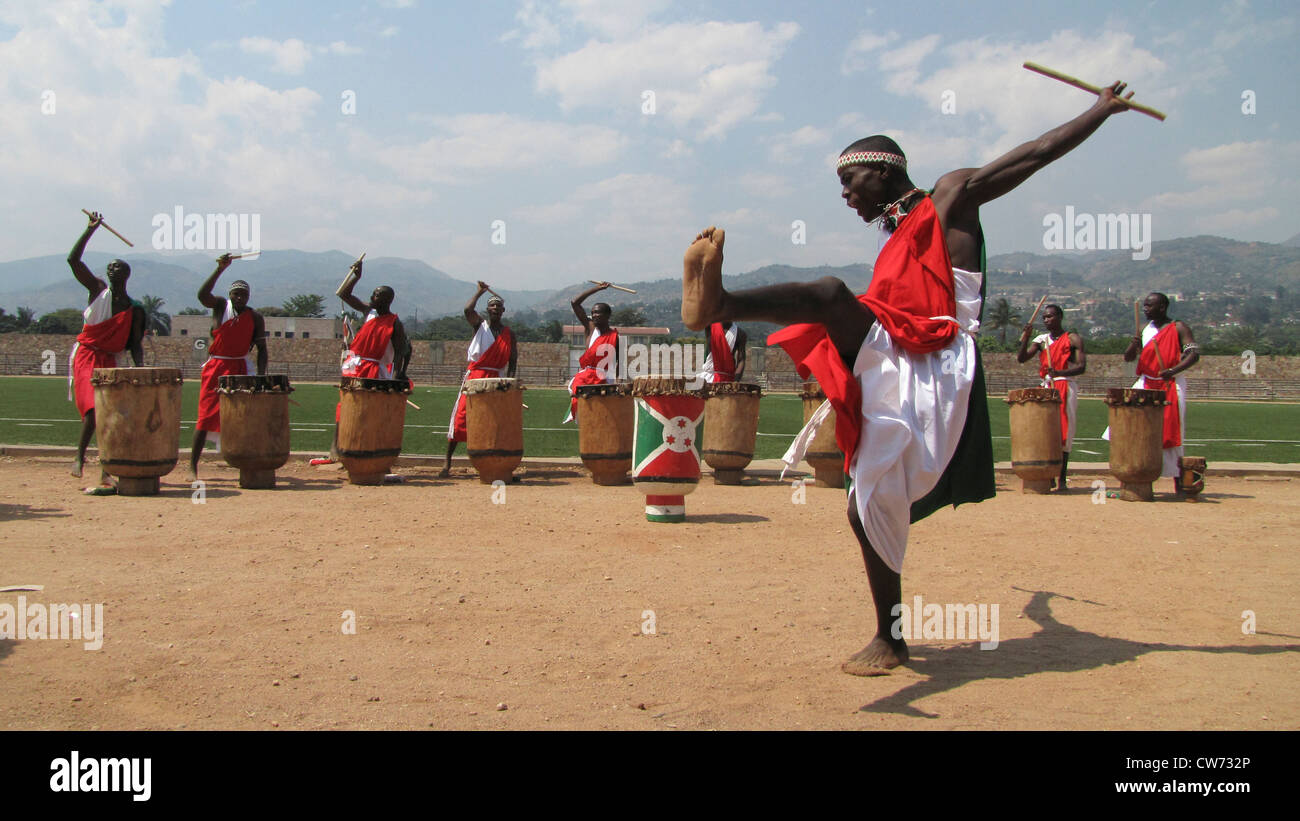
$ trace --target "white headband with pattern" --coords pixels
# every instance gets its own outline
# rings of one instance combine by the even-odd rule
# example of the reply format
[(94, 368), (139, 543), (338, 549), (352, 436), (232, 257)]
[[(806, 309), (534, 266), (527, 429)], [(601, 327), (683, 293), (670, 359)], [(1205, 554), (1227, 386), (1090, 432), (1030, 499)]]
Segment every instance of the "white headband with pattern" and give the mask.
[(837, 171), (851, 165), (875, 163), (883, 163), (896, 166), (906, 171), (906, 159), (902, 155), (878, 151), (861, 151), (848, 153), (841, 155), (837, 164)]

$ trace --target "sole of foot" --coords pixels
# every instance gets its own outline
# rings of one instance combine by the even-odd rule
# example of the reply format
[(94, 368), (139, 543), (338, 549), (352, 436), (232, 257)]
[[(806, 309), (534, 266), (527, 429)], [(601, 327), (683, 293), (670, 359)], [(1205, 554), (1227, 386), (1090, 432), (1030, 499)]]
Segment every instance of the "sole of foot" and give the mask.
[(721, 275), (725, 237), (725, 230), (711, 227), (701, 232), (687, 250), (683, 262), (683, 284), (681, 314), (684, 324), (692, 330), (702, 330), (716, 319), (722, 299)]

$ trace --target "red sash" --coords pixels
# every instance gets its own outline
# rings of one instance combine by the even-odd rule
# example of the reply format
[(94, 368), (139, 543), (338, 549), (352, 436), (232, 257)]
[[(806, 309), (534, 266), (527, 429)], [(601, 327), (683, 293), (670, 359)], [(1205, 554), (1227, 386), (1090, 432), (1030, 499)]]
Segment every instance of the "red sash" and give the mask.
[[(881, 251), (874, 266), (872, 281), (866, 294), (856, 297), (872, 312), (897, 345), (912, 353), (928, 353), (942, 349), (954, 339), (958, 331), (955, 321), (930, 319), (936, 316), (955, 317), (956, 305), (951, 263), (941, 227), (931, 199), (927, 196), (907, 215)], [(857, 447), (862, 426), (860, 385), (827, 335), (825, 326), (818, 324), (795, 324), (768, 336), (768, 345), (779, 344), (791, 356), (801, 377), (815, 376), (836, 413), (836, 444), (844, 454), (846, 472)]]
[[(1069, 362), (1072, 351), (1069, 341), (1069, 335), (1067, 331), (1056, 339), (1050, 342), (1048, 346), (1040, 351), (1040, 377), (1048, 379), (1048, 368), (1060, 371), (1069, 367)], [(1069, 441), (1067, 403), (1070, 387), (1067, 379), (1051, 379), (1051, 386), (1056, 389), (1061, 399), (1060, 415), (1061, 420), (1062, 442)]]
[(381, 373), (378, 360), (382, 360), (391, 341), (394, 325), (398, 316), (392, 312), (364, 322), (353, 339), (350, 350), (363, 360), (353, 369), (353, 373), (343, 374), (360, 378), (379, 379), (387, 378), (387, 374)]
[[(501, 377), (508, 365), (515, 345), (515, 337), (507, 325), (495, 338), (493, 344), (468, 366), (465, 379), (496, 378)], [(463, 388), (458, 397), (453, 419), (450, 439), (459, 442), (467, 442), (467, 398)]]
[(956, 307), (952, 268), (943, 232), (931, 199), (927, 195), (906, 217), (880, 252), (873, 269), (873, 277), (866, 295), (860, 298), (888, 332), (895, 343), (912, 353), (929, 353), (943, 349), (957, 336), (956, 322), (932, 317), (955, 317)]
[(73, 363), (74, 398), (79, 415), (84, 416), (86, 412), (94, 408), (94, 389), (90, 381), (94, 368), (117, 368), (116, 354), (125, 349), (130, 339), (134, 304), (102, 322), (91, 325), (85, 325), (77, 337), (78, 344)]
[(1175, 322), (1171, 320), (1145, 345), (1139, 355), (1136, 374), (1145, 377), (1145, 387), (1154, 390), (1165, 390), (1166, 402), (1164, 416), (1162, 448), (1168, 449), (1182, 445), (1181, 430), (1176, 380), (1159, 378), (1160, 371), (1174, 367), (1181, 361), (1181, 348)]
[(713, 365), (712, 383), (735, 382), (735, 361), (732, 349), (726, 338), (726, 332), (721, 323), (714, 323), (709, 326), (709, 342)]
[(503, 326), (502, 330), (496, 337), (492, 345), (476, 360), (468, 365), (468, 370), (472, 371), (493, 368), (494, 372), (468, 378), (493, 378), (501, 376), (508, 365), (515, 346), (515, 339), (512, 332), (508, 326)]
[(570, 417), (576, 416), (576, 387), (606, 383), (613, 374), (603, 373), (600, 367), (603, 362), (608, 362), (608, 357), (617, 356), (619, 338), (617, 329), (610, 328), (608, 332), (597, 337), (589, 345), (579, 359), (580, 370), (572, 377), (568, 385), (571, 395)]
[[(254, 323), (252, 310), (246, 309), (212, 331), (212, 340), (209, 350), (211, 357), (203, 366), (201, 374), (196, 430), (220, 432), (219, 399), (217, 392), (219, 377), (225, 375), (244, 375), (248, 373), (245, 357), (253, 345)], [(219, 359), (214, 357), (236, 357), (228, 359)]]

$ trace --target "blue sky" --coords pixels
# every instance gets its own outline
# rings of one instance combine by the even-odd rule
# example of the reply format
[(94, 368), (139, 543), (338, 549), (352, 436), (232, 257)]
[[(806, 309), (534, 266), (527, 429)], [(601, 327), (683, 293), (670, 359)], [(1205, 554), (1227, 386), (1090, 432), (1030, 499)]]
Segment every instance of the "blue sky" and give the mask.
[[(111, 224), (147, 251), (156, 213), (259, 213), (263, 247), (418, 258), (457, 277), (515, 288), (543, 288), (590, 278), (624, 281), (677, 275), (684, 247), (699, 229), (713, 222), (728, 228), (727, 270), (736, 273), (769, 263), (840, 265), (873, 260), (879, 240), (840, 200), (832, 159), (850, 141), (872, 133), (891, 134), (907, 151), (914, 182), (927, 186), (949, 169), (983, 163), (1083, 111), (1093, 97), (1019, 68), (1028, 59), (1099, 84), (1126, 79), (1141, 100), (1170, 114), (1165, 123), (1132, 113), (1114, 118), (1083, 146), (982, 212), (990, 253), (1043, 250), (1044, 217), (1065, 212), (1150, 214), (1155, 240), (1207, 233), (1276, 243), (1300, 232), (1297, 9), (1294, 3), (1180, 2), (1066, 4), (1017, 2), (923, 4), (726, 2), (578, 2), (180, 3), (0, 2), (0, 110), (5, 112), (0, 260), (66, 252), (84, 224), (79, 208), (102, 209)], [(91, 248), (113, 252), (125, 246), (101, 233)], [(791, 242), (795, 219), (805, 225), (806, 243)], [(504, 222), (504, 243), (492, 243), (496, 220)], [(1255, 114), (1242, 113), (1245, 92), (1252, 92)], [(343, 111), (347, 91), (355, 93), (355, 114)]]

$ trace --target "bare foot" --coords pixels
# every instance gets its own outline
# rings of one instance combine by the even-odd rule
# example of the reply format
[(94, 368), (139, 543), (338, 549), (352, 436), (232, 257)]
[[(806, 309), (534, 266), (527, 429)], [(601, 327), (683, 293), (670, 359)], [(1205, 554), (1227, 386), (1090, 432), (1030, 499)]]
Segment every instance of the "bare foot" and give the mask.
[(878, 636), (865, 647), (841, 665), (842, 671), (853, 675), (864, 676), (875, 676), (888, 675), (891, 669), (906, 663), (909, 659), (908, 646), (900, 639), (895, 646)]
[(702, 330), (718, 318), (724, 294), (721, 284), (721, 274), (725, 233), (722, 229), (709, 227), (700, 234), (688, 249), (684, 257), (683, 285), (681, 315), (686, 326), (693, 330)]
[(73, 466), (71, 470), (71, 476), (79, 478), (83, 476), (83, 471), (84, 461), (83, 457), (79, 456), (75, 458)]

